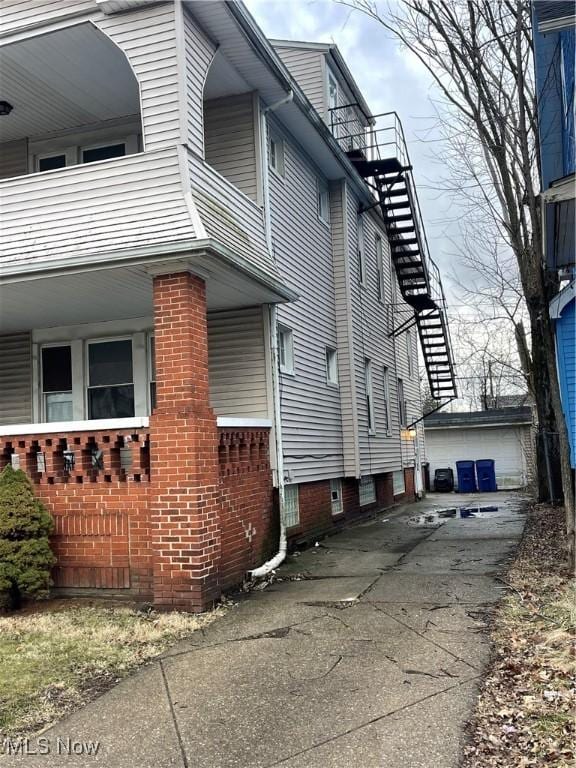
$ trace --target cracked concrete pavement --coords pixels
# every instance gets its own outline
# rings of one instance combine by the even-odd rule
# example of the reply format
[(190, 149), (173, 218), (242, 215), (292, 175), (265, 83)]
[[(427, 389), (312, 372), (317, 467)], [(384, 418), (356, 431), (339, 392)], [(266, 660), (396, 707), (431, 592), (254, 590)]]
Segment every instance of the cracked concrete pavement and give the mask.
[[(422, 502), (379, 514), (375, 519), (349, 528), (291, 559), (277, 572), (281, 580), (241, 600), (224, 618), (171, 649), (161, 658), (43, 734), (54, 746), (57, 738), (100, 742), (97, 756), (42, 755), (3, 759), (0, 763), (45, 768), (53, 766), (124, 768), (270, 768), (275, 765), (291, 768), (451, 768), (458, 765), (465, 723), (473, 711), (478, 682), (490, 654), (485, 619), (505, 590), (497, 575), (513, 554), (523, 528), (522, 498), (515, 494), (501, 493), (471, 496), (431, 495)], [(426, 520), (427, 513), (444, 507), (497, 505), (498, 509), (480, 517)], [(421, 525), (409, 521), (418, 514)]]

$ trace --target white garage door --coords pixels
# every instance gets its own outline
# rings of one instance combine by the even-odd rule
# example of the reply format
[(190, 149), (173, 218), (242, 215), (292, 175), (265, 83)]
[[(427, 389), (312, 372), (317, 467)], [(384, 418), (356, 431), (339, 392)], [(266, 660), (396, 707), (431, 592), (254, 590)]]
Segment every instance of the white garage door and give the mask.
[(528, 429), (525, 427), (491, 427), (487, 428), (427, 429), (425, 434), (427, 459), (430, 463), (430, 479), (433, 484), (435, 468), (452, 467), (457, 480), (456, 461), (463, 460), (494, 459), (495, 463), (496, 480), (499, 488), (523, 487), (527, 484), (526, 463), (522, 438), (522, 432)]

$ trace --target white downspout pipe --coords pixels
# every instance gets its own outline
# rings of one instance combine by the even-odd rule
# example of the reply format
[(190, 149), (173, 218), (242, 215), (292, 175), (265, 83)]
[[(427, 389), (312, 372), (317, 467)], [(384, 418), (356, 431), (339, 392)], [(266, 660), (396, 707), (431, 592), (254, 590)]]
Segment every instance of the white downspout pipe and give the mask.
[[(270, 345), (271, 355), (273, 404), (273, 414), (277, 479), (279, 496), (280, 518), (280, 531), (278, 551), (272, 558), (259, 567), (248, 572), (249, 579), (255, 579), (264, 577), (280, 566), (287, 554), (287, 539), (285, 526), (282, 513), (284, 505), (284, 477), (282, 443), (279, 375), (277, 318), (277, 306), (272, 304), (269, 308)], [(293, 93), (291, 90), (284, 98), (262, 110), (260, 114), (260, 148), (262, 163), (263, 204), (267, 245), (271, 256), (273, 251), (270, 210), (269, 179), (267, 159), (267, 126), (266, 115), (293, 100)]]

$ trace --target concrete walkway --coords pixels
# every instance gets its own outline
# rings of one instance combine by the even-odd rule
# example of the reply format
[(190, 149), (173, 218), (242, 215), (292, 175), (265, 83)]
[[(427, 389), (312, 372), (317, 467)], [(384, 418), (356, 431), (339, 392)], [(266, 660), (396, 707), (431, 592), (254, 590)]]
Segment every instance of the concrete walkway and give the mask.
[[(278, 573), (284, 580), (246, 598), (217, 623), (173, 649), (163, 657), (47, 732), (51, 755), (10, 758), (11, 764), (30, 766), (104, 766), (108, 768), (271, 768), (450, 768), (458, 764), (464, 724), (473, 709), (477, 685), (489, 655), (485, 624), (486, 612), (502, 596), (503, 586), (495, 577), (513, 551), (524, 527), (521, 496), (502, 493), (481, 496), (433, 495), (418, 504), (381, 514), (377, 519), (350, 528), (289, 561)], [(57, 755), (58, 738), (101, 742), (96, 757)], [(482, 517), (436, 518), (433, 511), (454, 505), (497, 506)]]

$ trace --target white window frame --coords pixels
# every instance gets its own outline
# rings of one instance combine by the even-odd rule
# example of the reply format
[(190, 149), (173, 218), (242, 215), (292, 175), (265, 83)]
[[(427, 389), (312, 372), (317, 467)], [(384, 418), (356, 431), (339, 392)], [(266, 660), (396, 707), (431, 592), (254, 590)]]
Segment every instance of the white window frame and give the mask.
[(358, 265), (358, 278), (359, 282), (362, 286), (366, 286), (366, 261), (365, 242), (364, 221), (361, 214), (357, 217), (357, 243)]
[[(292, 329), (282, 324), (278, 324), (278, 354), (279, 368), (282, 374), (294, 375), (294, 335)], [(283, 349), (284, 354), (281, 353)]]
[(389, 374), (389, 370), (387, 366), (383, 366), (383, 391), (384, 405), (385, 427), (386, 435), (390, 437), (391, 431), (390, 397)]
[(358, 483), (359, 499), (359, 505), (364, 506), (375, 503), (377, 499), (376, 494), (376, 490), (374, 476), (371, 475), (360, 478)]
[[(82, 165), (86, 164), (83, 159), (83, 154), (85, 151), (101, 149), (111, 146), (123, 144), (125, 148), (124, 155), (119, 158), (108, 158), (105, 160), (118, 160), (131, 154), (127, 138), (123, 137), (116, 139), (111, 139), (106, 141), (102, 141), (94, 144), (82, 145), (79, 146), (78, 162)], [(95, 162), (105, 162), (102, 160), (100, 161), (92, 161)]]
[(403, 470), (393, 471), (393, 496), (403, 495), (406, 491), (405, 484), (405, 476)]
[(318, 219), (323, 222), (326, 226), (330, 226), (330, 198), (328, 185), (317, 177), (317, 211)]
[(397, 383), (398, 408), (399, 418), (399, 424), (401, 429), (405, 429), (407, 425), (407, 413), (406, 402), (404, 394), (404, 383), (402, 378), (398, 378)]
[[(88, 394), (90, 389), (102, 388), (101, 386), (133, 386), (134, 408), (134, 417), (137, 413), (136, 396), (137, 398), (135, 354), (133, 335), (129, 334), (109, 337), (95, 338), (89, 338), (85, 340), (84, 355), (84, 380), (83, 385), (84, 407), (87, 420), (90, 420), (89, 413), (89, 401)], [(101, 385), (93, 387), (90, 386), (89, 369), (89, 352), (90, 346), (94, 344), (115, 342), (130, 341), (132, 354), (132, 382), (110, 385)]]
[(344, 512), (343, 506), (342, 485), (342, 480), (339, 478), (332, 478), (330, 481), (331, 507), (331, 512), (333, 516), (339, 515)]
[(71, 341), (57, 341), (53, 342), (43, 343), (39, 345), (38, 362), (38, 380), (39, 392), (40, 420), (49, 424), (46, 403), (46, 394), (62, 394), (64, 393), (44, 393), (44, 383), (43, 350), (49, 348), (69, 347), (70, 352), (72, 387), (70, 391), (72, 408), (72, 420), (74, 420), (74, 347)]
[[(285, 141), (279, 137), (278, 134), (271, 130), (269, 133), (269, 167), (275, 174), (281, 178), (285, 177)], [(276, 149), (272, 150), (274, 146)]]
[(300, 523), (299, 510), (299, 484), (286, 484), (284, 487), (284, 501), (281, 512), (283, 522), (286, 528), (292, 528), (298, 526)]
[(339, 382), (338, 379), (338, 364), (337, 351), (334, 347), (325, 346), (326, 377), (327, 383), (331, 386), (338, 387)]
[(366, 358), (364, 368), (365, 373), (366, 407), (367, 411), (368, 433), (370, 435), (375, 435), (376, 433), (375, 415), (374, 404), (373, 380), (372, 373), (372, 361)]
[(377, 234), (376, 233), (375, 238), (376, 264), (377, 266), (377, 293), (379, 302), (385, 304), (385, 288), (384, 271), (383, 248), (383, 243), (381, 235)]
[(58, 156), (64, 156), (66, 160), (64, 168), (75, 165), (77, 161), (77, 147), (67, 147), (60, 149), (39, 153), (34, 156), (34, 172), (46, 173), (64, 170), (62, 168), (40, 171), (40, 160)]
[(406, 343), (407, 359), (407, 363), (408, 377), (412, 380), (413, 374), (413, 348), (412, 335), (409, 329), (406, 332)]

